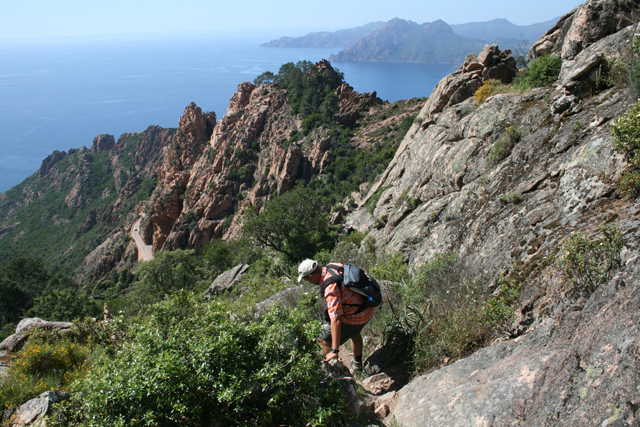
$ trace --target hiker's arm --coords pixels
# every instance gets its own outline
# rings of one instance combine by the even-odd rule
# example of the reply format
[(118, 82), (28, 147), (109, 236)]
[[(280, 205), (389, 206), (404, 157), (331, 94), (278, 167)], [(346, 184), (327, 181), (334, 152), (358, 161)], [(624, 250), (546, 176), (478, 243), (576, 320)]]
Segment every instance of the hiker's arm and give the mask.
[[(340, 344), (341, 330), (341, 323), (339, 318), (333, 318), (332, 317), (330, 327), (331, 325), (332, 348), (339, 349)], [(326, 360), (334, 359), (339, 357), (339, 355), (330, 351), (326, 356)]]

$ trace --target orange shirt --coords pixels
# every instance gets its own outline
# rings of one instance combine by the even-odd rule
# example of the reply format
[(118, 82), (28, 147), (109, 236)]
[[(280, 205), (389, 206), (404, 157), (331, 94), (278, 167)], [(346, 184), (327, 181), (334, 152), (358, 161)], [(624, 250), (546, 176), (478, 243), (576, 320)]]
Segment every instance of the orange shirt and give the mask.
[[(372, 317), (374, 312), (374, 308), (367, 308), (357, 314), (353, 314), (359, 309), (358, 305), (364, 302), (361, 295), (342, 285), (342, 283), (335, 282), (326, 286), (324, 295), (327, 305), (330, 319), (338, 318), (342, 322), (347, 324), (358, 325), (367, 323)], [(321, 283), (331, 277), (326, 267), (322, 267), (321, 276)], [(332, 263), (341, 266), (343, 264)], [(353, 306), (346, 304), (355, 304)]]

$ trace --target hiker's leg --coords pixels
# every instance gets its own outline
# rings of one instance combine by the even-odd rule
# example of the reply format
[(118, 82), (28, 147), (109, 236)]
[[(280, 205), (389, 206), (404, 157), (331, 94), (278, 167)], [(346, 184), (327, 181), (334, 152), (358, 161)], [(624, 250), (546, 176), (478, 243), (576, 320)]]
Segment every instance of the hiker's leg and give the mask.
[(363, 347), (363, 339), (361, 333), (358, 333), (357, 335), (352, 338), (351, 337), (352, 349), (354, 356), (362, 357)]

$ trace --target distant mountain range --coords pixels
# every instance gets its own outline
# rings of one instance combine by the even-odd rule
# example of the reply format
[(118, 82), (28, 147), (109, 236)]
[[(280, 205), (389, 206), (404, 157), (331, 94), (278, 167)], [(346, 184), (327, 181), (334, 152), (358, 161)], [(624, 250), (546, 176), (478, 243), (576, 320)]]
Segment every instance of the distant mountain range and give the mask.
[(497, 39), (514, 39), (520, 41), (524, 39), (531, 43), (537, 40), (558, 21), (559, 17), (551, 20), (526, 26), (519, 26), (512, 23), (505, 19), (496, 19), (484, 22), (476, 22), (450, 25), (454, 33), (464, 37), (481, 40), (488, 42), (492, 42)]
[(476, 53), (481, 51), (486, 43), (457, 35), (452, 30), (450, 26), (443, 21), (439, 20), (421, 25), (411, 21), (395, 18), (382, 28), (361, 39), (354, 45), (330, 57), (330, 61), (341, 62), (361, 61), (374, 62), (405, 62), (428, 63), (452, 63), (461, 62), (468, 53)]
[(354, 28), (333, 32), (318, 32), (295, 38), (285, 37), (263, 44), (262, 47), (328, 47), (344, 47), (344, 50), (330, 57), (330, 61), (341, 62), (357, 61), (378, 62), (454, 63), (460, 63), (468, 53), (477, 53), (487, 44), (498, 44), (501, 48), (514, 50), (537, 40), (554, 25), (557, 19), (526, 26), (518, 26), (505, 19), (496, 19), (492, 21), (450, 25), (441, 20), (422, 24), (399, 18), (395, 18), (386, 23), (377, 22)]
[(313, 32), (301, 37), (283, 37), (261, 45), (261, 47), (290, 48), (322, 48), (345, 47), (353, 45), (360, 39), (385, 26), (386, 22), (382, 21), (378, 21), (354, 28), (340, 30), (333, 32)]

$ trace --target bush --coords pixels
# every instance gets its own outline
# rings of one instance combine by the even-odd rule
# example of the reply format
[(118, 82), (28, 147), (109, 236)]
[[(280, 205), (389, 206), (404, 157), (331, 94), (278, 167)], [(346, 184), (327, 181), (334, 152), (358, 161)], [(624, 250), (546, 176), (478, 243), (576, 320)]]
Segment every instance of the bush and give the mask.
[(325, 425), (329, 414), (337, 420), (343, 417), (344, 407), (338, 387), (330, 384), (324, 388), (319, 385), (323, 375), (317, 351), (318, 322), (310, 322), (296, 310), (285, 312), (275, 309), (255, 323), (235, 318), (232, 311), (222, 303), (203, 304), (193, 295), (181, 291), (171, 299), (154, 306), (148, 321), (137, 326), (128, 339), (128, 344), (111, 358), (102, 356), (85, 378), (75, 383), (71, 399), (57, 417), (66, 425), (85, 425), (103, 426), (140, 424), (162, 426), (185, 425)]
[(89, 346), (76, 344), (68, 338), (47, 339), (44, 335), (33, 334), (11, 365), (7, 377), (0, 377), (0, 409), (14, 408), (48, 390), (67, 390), (69, 386), (74, 380), (83, 376), (86, 371), (85, 363), (91, 352)]
[(508, 86), (504, 85), (500, 80), (496, 80), (492, 79), (492, 80), (485, 81), (483, 85), (474, 93), (474, 98), (478, 103), (480, 105), (484, 103), (486, 99), (493, 95), (500, 93), (508, 92)]
[(433, 260), (423, 266), (405, 286), (399, 288), (402, 303), (391, 308), (393, 312), (384, 335), (384, 348), (385, 360), (404, 360), (411, 363), (414, 374), (438, 365), (444, 360), (460, 358), (474, 350), (481, 345), (490, 337), (492, 330), (486, 319), (484, 308), (487, 296), (479, 281), (474, 279), (471, 271), (464, 266), (455, 252), (436, 255)]
[(486, 343), (497, 333), (503, 334), (510, 331), (515, 310), (514, 306), (519, 294), (515, 282), (502, 276), (497, 279), (497, 292), (489, 296), (481, 277), (475, 275), (475, 270), (458, 257), (456, 251), (435, 255), (433, 259), (421, 267), (406, 284), (390, 289), (390, 312), (386, 317), (383, 354), (386, 362), (406, 362), (415, 374), (468, 355)]
[(261, 245), (272, 249), (284, 255), (291, 262), (296, 262), (312, 256), (320, 250), (330, 250), (333, 246), (337, 236), (333, 227), (328, 224), (329, 202), (310, 189), (297, 187), (266, 203), (264, 207), (259, 213), (255, 210), (251, 210), (247, 215), (243, 227), (243, 231), (247, 237)]
[(639, 177), (640, 167), (640, 101), (637, 101), (627, 113), (620, 117), (611, 124), (611, 131), (615, 150), (623, 154), (629, 163), (629, 168), (624, 172), (622, 177), (618, 183), (618, 187), (624, 198), (629, 199), (637, 198), (640, 193), (640, 181)]
[(602, 226), (598, 230), (604, 235), (601, 239), (594, 240), (581, 233), (574, 233), (561, 244), (559, 251), (560, 255), (553, 258), (553, 264), (556, 269), (573, 287), (572, 291), (575, 295), (588, 297), (599, 285), (611, 280), (613, 271), (621, 266), (620, 252), (623, 246), (622, 235), (619, 229), (609, 226)]
[(531, 62), (525, 72), (514, 79), (513, 84), (514, 88), (519, 91), (524, 91), (532, 87), (541, 87), (549, 85), (557, 79), (561, 70), (562, 61), (558, 56), (552, 55), (546, 55), (538, 58)]
[(499, 332), (510, 332), (511, 326), (515, 312), (514, 303), (518, 300), (519, 292), (516, 282), (501, 274), (496, 282), (497, 286), (496, 291), (488, 301), (485, 310), (485, 314), (489, 323)]

